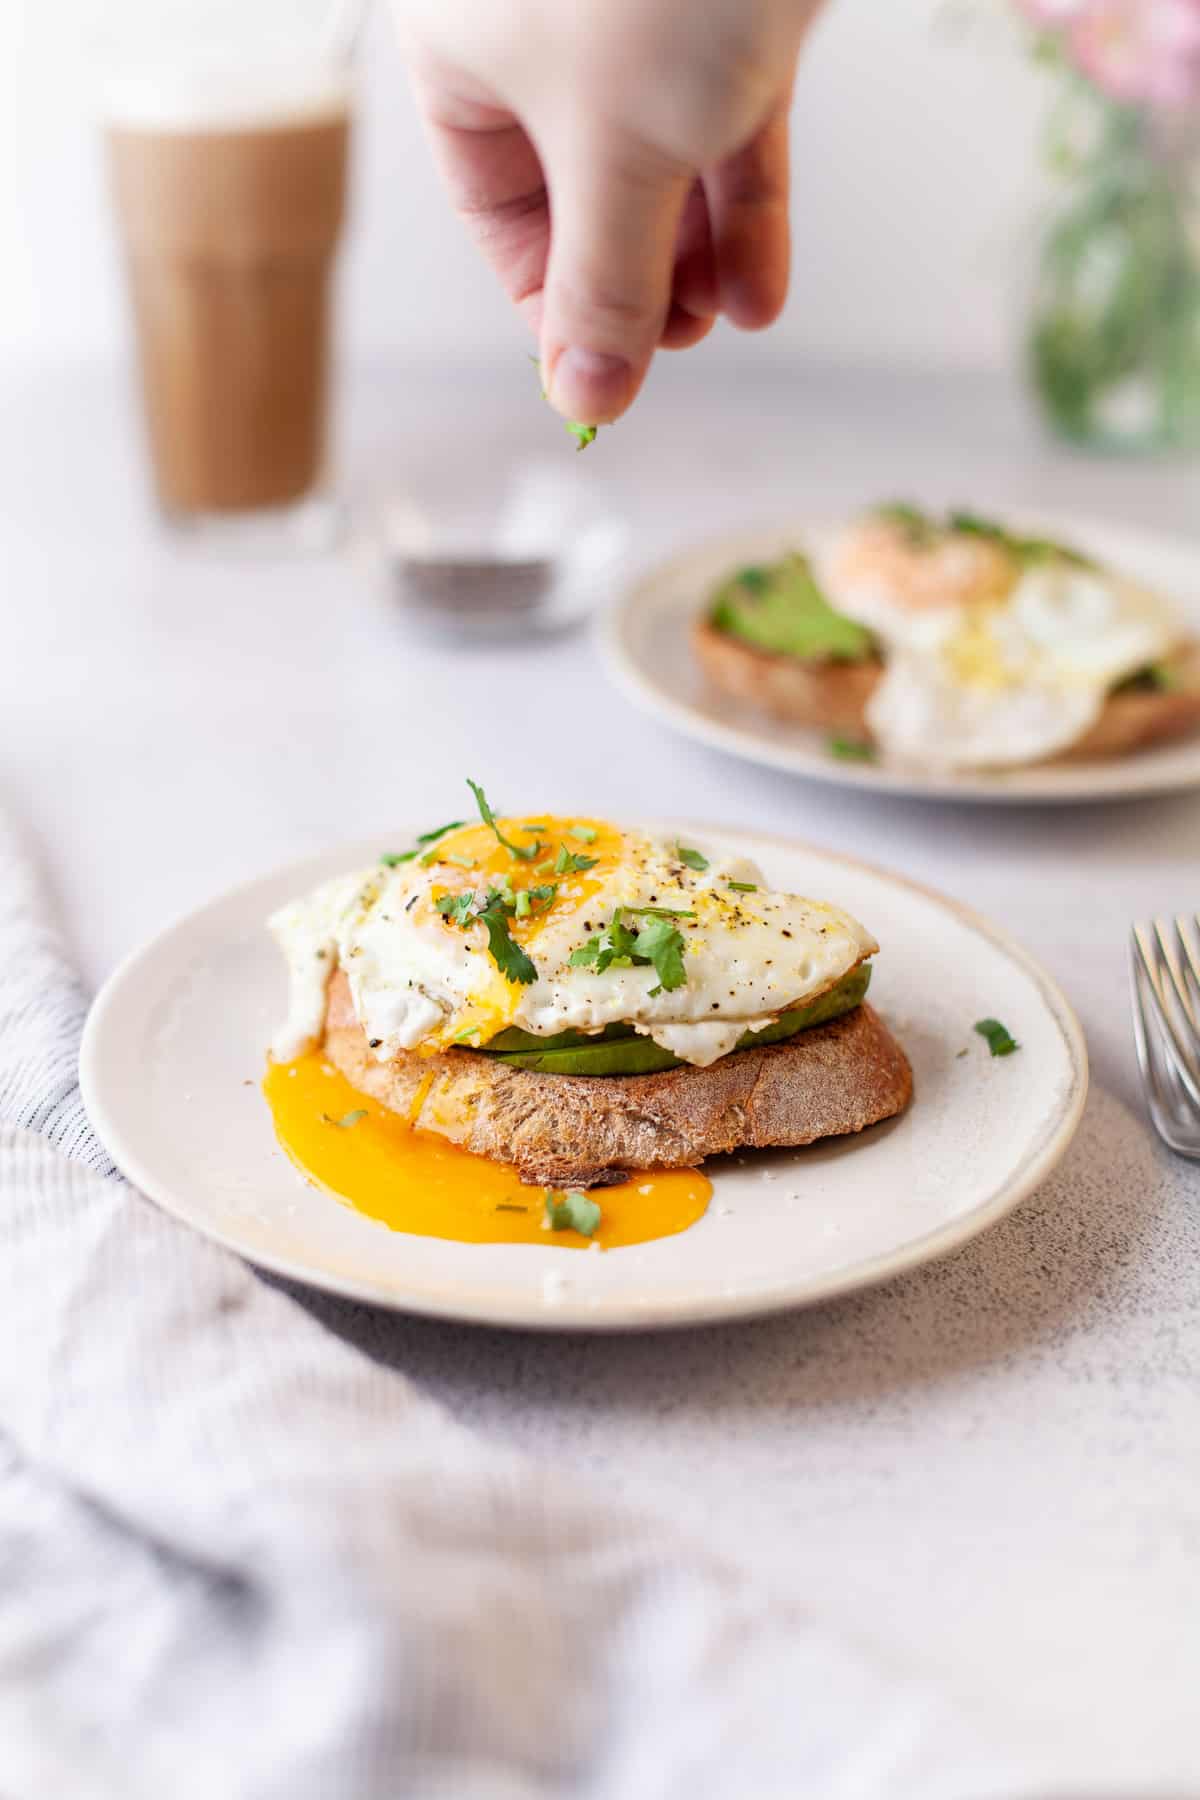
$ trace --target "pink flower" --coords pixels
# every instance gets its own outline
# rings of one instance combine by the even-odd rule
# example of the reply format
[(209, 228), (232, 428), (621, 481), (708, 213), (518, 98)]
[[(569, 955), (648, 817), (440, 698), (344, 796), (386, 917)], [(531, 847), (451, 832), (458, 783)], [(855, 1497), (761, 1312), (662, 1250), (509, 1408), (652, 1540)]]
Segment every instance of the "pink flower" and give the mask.
[(1057, 23), (1064, 29), (1068, 51), (1086, 77), (1105, 93), (1122, 103), (1165, 108), (1186, 107), (1200, 103), (1200, 0), (1078, 0), (1033, 0), (1043, 14), (1042, 24), (1052, 23), (1044, 14), (1057, 10)]

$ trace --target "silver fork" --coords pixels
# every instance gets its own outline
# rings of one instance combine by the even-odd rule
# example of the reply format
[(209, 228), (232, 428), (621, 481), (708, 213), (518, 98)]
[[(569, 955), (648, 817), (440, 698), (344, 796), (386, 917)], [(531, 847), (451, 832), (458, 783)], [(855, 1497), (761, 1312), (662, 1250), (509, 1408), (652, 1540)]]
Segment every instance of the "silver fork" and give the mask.
[(1152, 1121), (1165, 1143), (1180, 1155), (1200, 1160), (1200, 915), (1179, 915), (1172, 921), (1157, 919), (1133, 927), (1131, 945), (1132, 981), (1135, 1043)]

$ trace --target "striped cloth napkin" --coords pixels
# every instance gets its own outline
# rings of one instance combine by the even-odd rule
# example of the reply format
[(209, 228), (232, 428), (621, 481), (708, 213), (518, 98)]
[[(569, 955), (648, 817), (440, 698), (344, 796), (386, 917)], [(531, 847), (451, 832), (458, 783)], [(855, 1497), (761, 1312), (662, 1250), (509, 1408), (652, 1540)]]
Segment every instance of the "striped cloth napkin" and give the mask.
[(399, 1373), (380, 1368), (239, 1261), (160, 1213), (117, 1174), (82, 1111), (75, 1070), (86, 999), (56, 940), (28, 847), (0, 817), (0, 1794), (7, 1800), (201, 1800), (674, 1800), (744, 1800), (956, 1799), (1033, 1793), (1026, 1770), (994, 1752), (938, 1693), (873, 1659), (778, 1594), (767, 1594), (660, 1517), (636, 1513), (459, 1426)]

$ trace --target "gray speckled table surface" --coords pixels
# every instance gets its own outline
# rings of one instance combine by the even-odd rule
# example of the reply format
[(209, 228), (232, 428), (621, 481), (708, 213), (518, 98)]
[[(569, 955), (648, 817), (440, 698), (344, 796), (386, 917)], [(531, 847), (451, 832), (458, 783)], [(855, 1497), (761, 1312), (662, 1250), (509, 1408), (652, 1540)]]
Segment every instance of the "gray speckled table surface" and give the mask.
[[(1128, 1021), (1124, 936), (1132, 915), (1200, 904), (1200, 799), (1188, 796), (1049, 812), (936, 807), (822, 790), (685, 745), (608, 690), (581, 635), (500, 652), (433, 650), (401, 635), (361, 554), (298, 565), (223, 566), (176, 553), (148, 528), (125, 385), (107, 371), (55, 371), (10, 380), (0, 444), (0, 524), (7, 572), (0, 685), (0, 787), (38, 827), (68, 933), (93, 981), (170, 916), (279, 861), (416, 816), (440, 816), (464, 769), (541, 807), (708, 818), (794, 834), (893, 866), (988, 912), (1047, 965), (1075, 1004), (1089, 1036), (1094, 1088), (1077, 1142), (1052, 1180), (1014, 1215), (950, 1260), (858, 1298), (763, 1323), (651, 1337), (554, 1339), (428, 1324), (298, 1294), (330, 1326), (428, 1387), (460, 1416), (617, 1492), (649, 1495), (898, 1660), (923, 1665), (979, 1705), (998, 1731), (1044, 1735), (1065, 1791), (1200, 1793), (1200, 1169), (1171, 1160), (1151, 1139), (1141, 1113)], [(634, 523), (638, 555), (759, 516), (836, 507), (882, 492), (1086, 513), (1195, 534), (1197, 474), (1184, 468), (1082, 463), (1041, 445), (1008, 391), (985, 380), (771, 372), (701, 381), (668, 364), (632, 417), (593, 449), (595, 477)], [(365, 505), (418, 463), (467, 480), (521, 451), (558, 448), (519, 368), (497, 375), (383, 370), (351, 387), (343, 439), (350, 489)]]

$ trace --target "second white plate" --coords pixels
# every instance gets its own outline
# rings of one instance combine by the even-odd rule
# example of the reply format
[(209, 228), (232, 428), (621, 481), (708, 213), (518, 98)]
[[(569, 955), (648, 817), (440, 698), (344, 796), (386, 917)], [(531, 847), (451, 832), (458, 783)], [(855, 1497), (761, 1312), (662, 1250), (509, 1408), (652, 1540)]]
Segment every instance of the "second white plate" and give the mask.
[[(634, 583), (606, 618), (604, 632), (609, 665), (619, 685), (638, 706), (682, 732), (709, 745), (808, 778), (859, 788), (951, 801), (1048, 803), (1094, 801), (1200, 787), (1200, 736), (1123, 757), (1040, 765), (1000, 772), (937, 773), (896, 765), (840, 761), (828, 753), (823, 734), (780, 722), (717, 691), (705, 679), (691, 650), (690, 629), (716, 585), (736, 567), (772, 560), (802, 545), (830, 522), (799, 521), (751, 530), (702, 544), (667, 561)], [(1036, 519), (1029, 524), (1069, 542), (1078, 542), (1170, 596), (1200, 636), (1200, 548), (1179, 540), (1072, 519)]]
[[(866, 922), (883, 945), (871, 994), (914, 1063), (916, 1099), (905, 1116), (862, 1134), (801, 1149), (713, 1160), (714, 1199), (705, 1218), (681, 1236), (597, 1255), (546, 1245), (472, 1245), (395, 1233), (305, 1182), (278, 1147), (259, 1086), (267, 1044), (285, 1006), (285, 970), (263, 923), (274, 908), (329, 876), (372, 860), (388, 844), (359, 842), (265, 877), (200, 908), (126, 960), (93, 1005), (80, 1055), (84, 1097), (94, 1125), (125, 1174), (168, 1211), (256, 1263), (337, 1293), (416, 1312), (523, 1327), (605, 1329), (675, 1325), (752, 1315), (818, 1300), (878, 1281), (957, 1247), (1020, 1202), (1053, 1168), (1077, 1126), (1087, 1087), (1086, 1054), (1079, 1026), (1057, 987), (1017, 947), (973, 913), (887, 873), (799, 845), (720, 829), (676, 825), (693, 842), (729, 843), (761, 863), (772, 884), (842, 904)], [(971, 1026), (997, 1014), (1021, 1043), (1020, 1053), (994, 1061)]]

